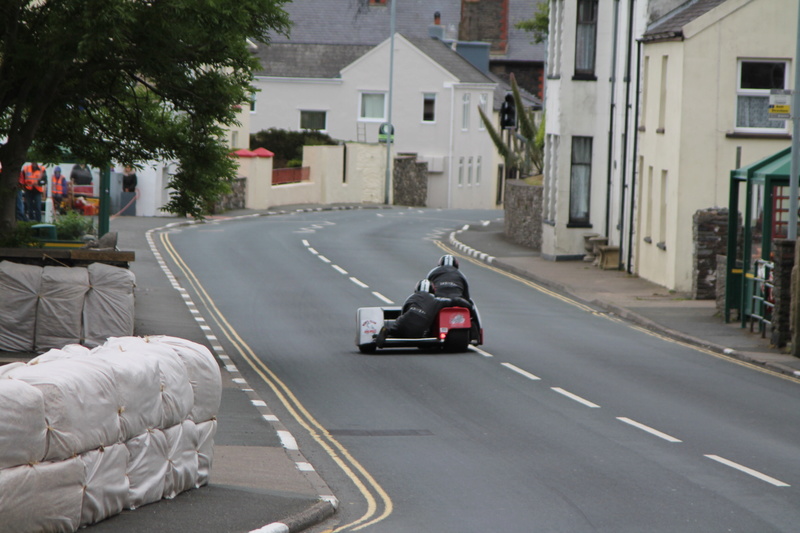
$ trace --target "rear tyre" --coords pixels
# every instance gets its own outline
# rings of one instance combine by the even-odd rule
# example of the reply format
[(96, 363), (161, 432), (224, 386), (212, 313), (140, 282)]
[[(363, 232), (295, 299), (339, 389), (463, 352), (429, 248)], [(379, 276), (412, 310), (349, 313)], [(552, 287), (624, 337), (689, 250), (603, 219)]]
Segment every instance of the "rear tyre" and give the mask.
[(368, 344), (357, 345), (359, 350), (362, 354), (373, 354), (376, 352), (377, 346), (375, 343), (370, 343)]
[(463, 352), (467, 351), (470, 341), (470, 333), (469, 329), (457, 329), (449, 331), (444, 343), (444, 350), (447, 352)]

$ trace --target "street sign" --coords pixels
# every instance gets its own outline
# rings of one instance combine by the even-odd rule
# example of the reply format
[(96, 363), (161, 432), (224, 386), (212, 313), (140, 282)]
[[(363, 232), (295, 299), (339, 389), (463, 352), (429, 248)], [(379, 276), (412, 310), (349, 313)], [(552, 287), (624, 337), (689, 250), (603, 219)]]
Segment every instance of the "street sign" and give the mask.
[(768, 118), (771, 120), (787, 120), (791, 118), (791, 90), (772, 89), (770, 93), (769, 99)]

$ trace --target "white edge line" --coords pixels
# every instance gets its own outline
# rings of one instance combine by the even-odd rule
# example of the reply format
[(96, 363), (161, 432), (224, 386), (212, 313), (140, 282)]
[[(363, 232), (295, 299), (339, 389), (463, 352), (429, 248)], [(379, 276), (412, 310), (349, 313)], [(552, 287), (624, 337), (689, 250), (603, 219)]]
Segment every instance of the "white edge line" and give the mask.
[(505, 363), (504, 361), (501, 365), (520, 375), (521, 375), (531, 380), (537, 381), (542, 379), (537, 376), (526, 371), (510, 363)]
[(600, 406), (592, 402), (558, 387), (551, 387), (552, 390), (567, 397), (584, 405), (591, 408), (600, 408)]
[(359, 286), (363, 288), (368, 288), (368, 285), (365, 284), (356, 278), (354, 277), (350, 277), (349, 279), (354, 283)]
[(716, 455), (704, 455), (708, 458), (752, 476), (778, 487), (789, 487), (790, 485), (762, 473), (739, 464)]
[(625, 417), (617, 417), (618, 420), (625, 423), (642, 430), (653, 435), (673, 443), (678, 443), (682, 442), (681, 440), (659, 431), (655, 429)]
[(394, 302), (380, 293), (376, 291), (373, 291), (372, 294), (381, 300), (390, 305), (394, 305)]
[(299, 448), (295, 439), (290, 432), (282, 430), (278, 430), (277, 433), (284, 448), (297, 451)]

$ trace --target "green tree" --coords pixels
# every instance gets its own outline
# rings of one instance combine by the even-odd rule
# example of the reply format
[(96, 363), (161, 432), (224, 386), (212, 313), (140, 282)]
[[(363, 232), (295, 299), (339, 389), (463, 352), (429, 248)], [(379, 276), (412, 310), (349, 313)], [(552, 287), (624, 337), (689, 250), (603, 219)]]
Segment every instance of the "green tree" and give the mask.
[(22, 164), (34, 153), (44, 162), (56, 162), (67, 153), (96, 167), (115, 162), (140, 162), (163, 159), (179, 161), (179, 169), (168, 185), (176, 191), (165, 208), (177, 214), (200, 216), (219, 194), (227, 190), (237, 171), (225, 143), (225, 128), (235, 124), (237, 107), (249, 101), (253, 71), (259, 67), (247, 40), (269, 43), (271, 34), (287, 35), (291, 24), (282, 6), (289, 0), (93, 0), (69, 1), (3, 0), (0, 4), (0, 165), (0, 234), (13, 228), (17, 178)]
[(335, 145), (339, 143), (326, 134), (318, 131), (311, 130), (293, 131), (276, 128), (270, 128), (250, 135), (250, 149), (253, 150), (260, 147), (266, 148), (275, 154), (273, 164), (275, 169), (293, 166), (298, 166), (302, 164), (303, 146), (330, 145)]
[(540, 0), (535, 12), (533, 18), (522, 21), (515, 24), (516, 28), (524, 30), (533, 34), (535, 43), (541, 43), (547, 38), (549, 30), (549, 0)]
[(530, 108), (526, 107), (521, 97), (516, 80), (512, 72), (510, 78), (516, 113), (516, 127), (510, 131), (507, 139), (503, 139), (502, 133), (495, 128), (491, 120), (480, 106), (478, 108), (481, 119), (485, 126), (499, 153), (504, 159), (506, 168), (517, 169), (523, 177), (541, 173), (543, 165), (544, 129), (544, 120), (537, 126), (534, 111)]

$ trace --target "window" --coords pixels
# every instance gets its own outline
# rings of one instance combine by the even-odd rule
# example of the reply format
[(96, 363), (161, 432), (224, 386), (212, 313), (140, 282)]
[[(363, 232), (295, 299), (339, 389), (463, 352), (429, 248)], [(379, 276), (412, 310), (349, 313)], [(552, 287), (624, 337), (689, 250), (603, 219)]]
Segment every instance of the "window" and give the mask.
[(482, 165), (482, 156), (477, 156), (476, 165), (475, 185), (479, 185), (481, 181)]
[(369, 5), (372, 6), (385, 6), (387, 2), (387, 0), (369, 0)]
[(787, 121), (768, 119), (770, 89), (787, 89), (787, 61), (751, 60), (740, 60), (739, 65), (737, 97), (736, 129), (754, 132), (764, 132), (787, 131)]
[(326, 130), (326, 111), (318, 111), (300, 110), (300, 129), (305, 130)]
[(591, 177), (592, 147), (592, 137), (572, 137), (572, 146), (570, 188), (569, 224), (577, 225), (589, 225), (589, 208)]
[(596, 40), (597, 28), (598, 0), (578, 0), (576, 35), (575, 77), (585, 79), (594, 79), (595, 73)]
[(667, 226), (667, 213), (668, 201), (667, 197), (668, 191), (668, 174), (667, 170), (662, 170), (661, 173), (660, 192), (659, 205), (659, 237), (657, 245), (660, 249), (665, 249)]
[(250, 112), (253, 113), (257, 111), (256, 102), (257, 102), (255, 93), (251, 93), (249, 101), (250, 107)]
[(471, 155), (468, 159), (467, 183), (467, 185), (472, 185), (473, 173), (473, 158)]
[(665, 129), (667, 102), (668, 76), (668, 62), (669, 56), (665, 55), (662, 57), (660, 86), (659, 103), (659, 111), (658, 126), (656, 130), (657, 133), (664, 133)]
[(423, 115), (422, 122), (435, 122), (435, 113), (436, 93), (423, 93)]
[(470, 125), (470, 93), (465, 93), (462, 97), (462, 130), (468, 130)]
[[(479, 97), (479, 107), (488, 118), (491, 116), (488, 109), (488, 93), (481, 93)], [(485, 126), (483, 120), (479, 120), (479, 130), (485, 130)]]
[(463, 156), (459, 158), (458, 179), (458, 185), (461, 186), (463, 185), (464, 171), (464, 158)]
[(385, 93), (375, 93), (365, 92), (360, 94), (360, 104), (359, 119), (365, 121), (385, 121)]

